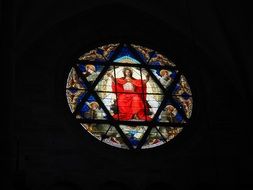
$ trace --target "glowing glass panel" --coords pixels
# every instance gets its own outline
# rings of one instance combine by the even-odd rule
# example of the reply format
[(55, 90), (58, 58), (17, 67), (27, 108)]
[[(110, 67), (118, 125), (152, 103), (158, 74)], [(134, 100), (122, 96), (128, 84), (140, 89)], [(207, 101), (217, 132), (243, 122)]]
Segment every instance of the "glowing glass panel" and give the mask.
[(66, 89), (67, 102), (71, 111), (86, 131), (100, 141), (117, 148), (130, 149), (146, 149), (156, 147), (165, 144), (178, 135), (189, 122), (192, 115), (193, 103), (192, 92), (185, 76), (180, 73), (175, 63), (156, 51), (146, 47), (134, 44), (122, 44), (118, 43), (104, 45), (83, 54), (72, 67), (67, 78)]

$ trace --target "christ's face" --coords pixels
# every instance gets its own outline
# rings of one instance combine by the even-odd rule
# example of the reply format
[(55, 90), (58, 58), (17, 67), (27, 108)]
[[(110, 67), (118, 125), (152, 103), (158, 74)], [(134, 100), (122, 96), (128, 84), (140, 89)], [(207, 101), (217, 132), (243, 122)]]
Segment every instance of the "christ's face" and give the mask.
[(129, 70), (125, 70), (125, 75), (128, 77), (132, 76), (131, 75), (131, 71)]

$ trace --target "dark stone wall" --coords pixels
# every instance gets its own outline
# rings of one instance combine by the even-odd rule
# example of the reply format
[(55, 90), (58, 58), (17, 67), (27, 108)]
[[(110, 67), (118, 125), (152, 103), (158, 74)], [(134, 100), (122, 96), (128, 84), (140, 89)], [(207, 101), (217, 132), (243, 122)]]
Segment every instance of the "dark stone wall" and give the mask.
[[(13, 43), (11, 47), (12, 77), (12, 93), (10, 137), (11, 162), (10, 189), (148, 189), (187, 189), (191, 187), (239, 187), (253, 182), (250, 172), (252, 168), (250, 152), (252, 140), (250, 130), (250, 105), (252, 105), (252, 75), (250, 75), (250, 61), (252, 61), (252, 47), (248, 6), (241, 3), (228, 5), (217, 1), (166, 1), (162, 2), (134, 1), (89, 1), (14, 1), (9, 5), (12, 12), (9, 26)], [(194, 110), (191, 128), (185, 129), (184, 133), (173, 142), (155, 149), (141, 152), (124, 151), (100, 143), (92, 137), (73, 119), (66, 101), (64, 87), (69, 70), (79, 54), (99, 45), (117, 41), (135, 42), (158, 50), (174, 60), (189, 81), (194, 93)]]

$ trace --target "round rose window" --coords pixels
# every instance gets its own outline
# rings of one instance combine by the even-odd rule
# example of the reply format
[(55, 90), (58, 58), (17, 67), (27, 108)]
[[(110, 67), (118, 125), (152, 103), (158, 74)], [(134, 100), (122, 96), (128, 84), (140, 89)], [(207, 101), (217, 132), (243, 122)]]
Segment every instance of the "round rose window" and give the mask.
[(102, 46), (85, 53), (77, 59), (70, 71), (67, 79), (66, 90), (66, 94), (68, 105), (76, 120), (81, 124), (84, 129), (100, 141), (113, 146), (125, 149), (142, 149), (151, 148), (165, 144), (177, 136), (184, 128), (189, 126), (189, 120), (191, 116), (193, 104), (191, 89), (186, 79), (174, 63), (168, 58), (156, 51), (139, 45), (131, 44), (119, 44), (110, 44)]

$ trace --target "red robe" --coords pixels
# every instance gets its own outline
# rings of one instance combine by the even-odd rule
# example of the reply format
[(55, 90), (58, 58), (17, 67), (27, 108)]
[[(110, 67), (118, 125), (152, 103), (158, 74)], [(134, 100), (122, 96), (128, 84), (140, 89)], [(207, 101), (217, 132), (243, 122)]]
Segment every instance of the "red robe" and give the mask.
[[(116, 93), (117, 93), (117, 98), (116, 102), (118, 107), (118, 114), (114, 114), (113, 117), (116, 119), (122, 120), (126, 120), (137, 119), (133, 117), (136, 115), (138, 120), (151, 120), (151, 118), (145, 114), (148, 110), (148, 106), (145, 102), (146, 96), (146, 84), (141, 80), (132, 78), (131, 83), (132, 83), (134, 87), (134, 91), (130, 90), (125, 90), (123, 87), (124, 84), (127, 83), (126, 79), (122, 78), (117, 78), (116, 81), (116, 85), (113, 81), (112, 86), (112, 91)], [(146, 112), (145, 110), (146, 107)]]

